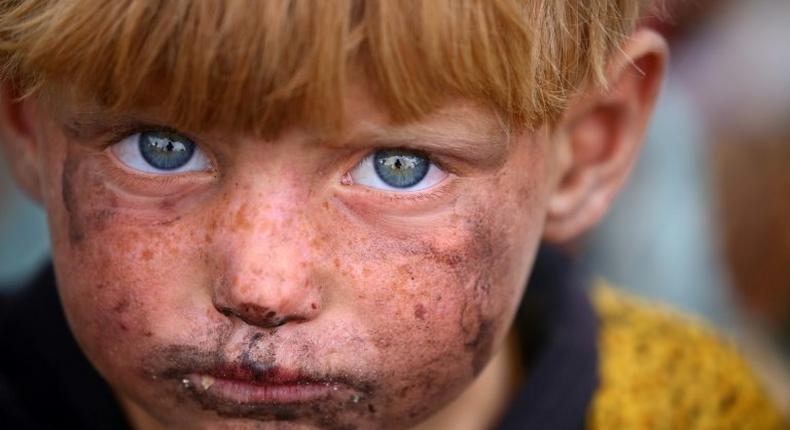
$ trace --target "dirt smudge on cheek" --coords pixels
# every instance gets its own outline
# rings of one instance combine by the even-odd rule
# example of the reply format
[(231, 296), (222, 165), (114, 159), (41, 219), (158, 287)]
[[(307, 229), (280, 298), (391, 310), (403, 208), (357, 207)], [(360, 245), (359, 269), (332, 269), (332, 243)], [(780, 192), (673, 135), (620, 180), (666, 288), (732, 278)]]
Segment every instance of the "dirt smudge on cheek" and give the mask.
[(461, 307), (459, 324), (464, 338), (464, 350), (471, 355), (471, 362), (472, 374), (476, 377), (485, 367), (492, 354), (494, 339), (496, 335), (496, 329), (498, 325), (495, 321), (495, 311), (491, 309), (491, 284), (487, 274), (483, 274), (472, 283), (471, 291), (466, 292)]
[[(452, 226), (439, 230), (430, 237), (407, 240), (401, 237), (379, 242), (373, 249), (369, 248), (368, 258), (374, 258), (378, 261), (396, 255), (406, 258), (408, 263), (390, 268), (392, 278), (388, 290), (412, 302), (407, 316), (420, 324), (433, 324), (434, 308), (440, 308), (441, 294), (446, 292), (448, 299), (441, 307), (453, 312), (458, 335), (457, 351), (467, 357), (471, 375), (476, 376), (480, 374), (492, 356), (498, 333), (507, 317), (504, 304), (507, 298), (501, 296), (509, 293), (510, 289), (502, 285), (503, 271), (511, 269), (507, 263), (511, 249), (510, 243), (506, 238), (509, 231), (503, 215), (492, 214), (489, 210), (481, 209), (491, 205), (476, 202), (473, 207), (455, 219)], [(438, 297), (434, 288), (440, 285), (421, 284), (429, 279), (444, 285)], [(387, 342), (381, 341), (376, 346), (387, 347)]]
[[(102, 231), (116, 214), (118, 203), (117, 198), (107, 191), (101, 178), (92, 172), (86, 179), (79, 176), (84, 173), (80, 165), (80, 154), (71, 149), (67, 152), (62, 171), (61, 184), (62, 201), (66, 212), (69, 243), (73, 246), (77, 246), (84, 241), (89, 231)], [(90, 211), (86, 206), (87, 199), (102, 200), (102, 205)], [(80, 179), (89, 181), (85, 187), (78, 184)]]
[(75, 190), (75, 181), (79, 165), (75, 155), (70, 151), (67, 155), (64, 164), (61, 181), (62, 193), (62, 199), (66, 213), (69, 232), (69, 240), (72, 245), (77, 245), (82, 242), (85, 236), (82, 226), (77, 216), (78, 200)]
[(464, 337), (464, 350), (471, 355), (471, 369), (473, 376), (479, 375), (487, 364), (493, 352), (494, 343), (502, 316), (502, 310), (498, 306), (502, 298), (496, 296), (505, 293), (496, 286), (497, 274), (503, 260), (507, 258), (508, 248), (507, 241), (500, 239), (505, 230), (499, 229), (497, 219), (488, 213), (483, 212), (467, 219), (464, 228), (468, 239), (460, 249), (439, 252), (432, 249), (431, 259), (451, 270), (458, 284), (466, 287), (462, 293), (459, 320), (460, 330)]
[(475, 377), (479, 375), (486, 366), (493, 352), (493, 346), (495, 333), (493, 321), (484, 317), (480, 321), (476, 330), (476, 333), (472, 340), (465, 345), (472, 354), (472, 372)]

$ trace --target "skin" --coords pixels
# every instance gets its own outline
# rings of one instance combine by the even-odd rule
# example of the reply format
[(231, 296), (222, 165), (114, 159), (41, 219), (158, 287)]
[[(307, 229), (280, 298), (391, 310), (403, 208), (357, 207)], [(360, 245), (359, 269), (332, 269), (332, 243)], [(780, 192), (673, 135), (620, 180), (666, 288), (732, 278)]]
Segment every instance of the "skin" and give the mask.
[[(460, 395), (484, 369), (508, 333), (540, 241), (564, 242), (592, 226), (603, 214), (631, 166), (661, 78), (666, 51), (660, 36), (641, 30), (624, 49), (627, 57), (611, 65), (612, 90), (584, 93), (557, 127), (506, 134), (492, 109), (466, 100), (454, 100), (417, 123), (395, 126), (364, 86), (349, 87), (344, 102), (348, 120), (340, 136), (328, 137), (297, 124), (270, 140), (213, 132), (192, 136), (212, 161), (211, 171), (165, 176), (138, 173), (123, 165), (108, 148), (121, 138), (112, 132), (127, 122), (156, 122), (155, 111), (112, 116), (62, 95), (44, 103), (35, 98), (13, 103), (6, 87), (0, 129), (19, 182), (47, 208), (59, 291), (70, 327), (90, 361), (113, 386), (135, 427), (147, 428), (406, 428), (430, 417), (444, 424), (453, 423), (453, 409), (475, 407), (474, 396)], [(221, 399), (182, 378), (222, 361), (262, 374), (283, 367), (337, 383), (340, 388), (324, 401), (298, 405), (238, 405)], [(430, 154), (449, 175), (430, 189), (406, 194), (374, 189), (350, 180), (348, 174), (368, 153), (383, 146), (416, 148)], [(635, 74), (629, 60), (636, 62), (647, 74)]]

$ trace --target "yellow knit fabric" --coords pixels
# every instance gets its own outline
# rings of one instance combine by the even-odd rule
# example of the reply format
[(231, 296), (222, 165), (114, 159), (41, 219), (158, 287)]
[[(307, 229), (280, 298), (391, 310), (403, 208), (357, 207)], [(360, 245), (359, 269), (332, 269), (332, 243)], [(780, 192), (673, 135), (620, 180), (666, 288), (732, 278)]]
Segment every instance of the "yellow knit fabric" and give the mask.
[(671, 429), (719, 430), (732, 429), (778, 430), (790, 428), (759, 386), (745, 363), (731, 347), (720, 340), (701, 323), (662, 307), (633, 298), (602, 284), (595, 287), (592, 298), (601, 322), (600, 338), (601, 384), (593, 400), (588, 417), (588, 430)]

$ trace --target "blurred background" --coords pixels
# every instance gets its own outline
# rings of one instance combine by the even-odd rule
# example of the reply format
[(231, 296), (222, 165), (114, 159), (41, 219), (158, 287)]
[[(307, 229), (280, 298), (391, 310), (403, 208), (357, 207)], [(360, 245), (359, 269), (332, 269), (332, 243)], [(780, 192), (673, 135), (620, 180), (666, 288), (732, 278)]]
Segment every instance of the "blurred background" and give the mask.
[[(581, 247), (581, 259), (592, 271), (637, 294), (671, 303), (675, 307), (703, 316), (729, 335), (739, 346), (786, 413), (790, 413), (790, 46), (790, 0), (679, 0), (668, 6), (669, 15), (651, 22), (667, 36), (674, 52), (670, 72), (644, 149), (628, 187), (603, 225), (587, 237)], [(7, 169), (0, 158), (0, 285), (22, 285), (49, 256), (44, 213), (13, 187)]]
[(596, 273), (640, 295), (665, 301), (689, 312), (698, 313), (731, 337), (739, 346), (786, 413), (790, 413), (790, 51), (790, 0), (670, 0), (666, 16), (651, 22), (667, 36), (673, 53), (668, 77), (641, 158), (625, 191), (604, 224), (588, 237), (582, 247), (582, 260)]
[(49, 245), (46, 218), (42, 209), (29, 200), (22, 193), (12, 182), (11, 174), (0, 152), (0, 288), (9, 289), (25, 283), (49, 257)]

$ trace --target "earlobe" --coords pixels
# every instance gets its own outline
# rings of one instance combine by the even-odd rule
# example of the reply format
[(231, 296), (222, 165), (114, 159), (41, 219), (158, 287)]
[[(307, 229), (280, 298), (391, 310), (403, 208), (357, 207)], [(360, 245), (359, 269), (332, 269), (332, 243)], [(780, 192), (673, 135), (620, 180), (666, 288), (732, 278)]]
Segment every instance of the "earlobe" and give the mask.
[(556, 178), (555, 190), (549, 201), (544, 240), (555, 243), (567, 242), (590, 229), (604, 216), (628, 175), (635, 161), (651, 115), (663, 77), (668, 54), (666, 44), (661, 36), (649, 29), (641, 29), (636, 31), (622, 49), (623, 55), (616, 56), (608, 68), (608, 87), (603, 90), (596, 90), (580, 97), (566, 113), (555, 130)]
[(32, 110), (32, 101), (28, 99), (20, 100), (18, 96), (8, 83), (0, 83), (0, 146), (17, 183), (29, 197), (36, 201), (40, 202), (42, 198), (40, 184), (40, 176), (38, 162), (38, 150), (39, 146), (35, 135), (32, 118), (34, 114)]

